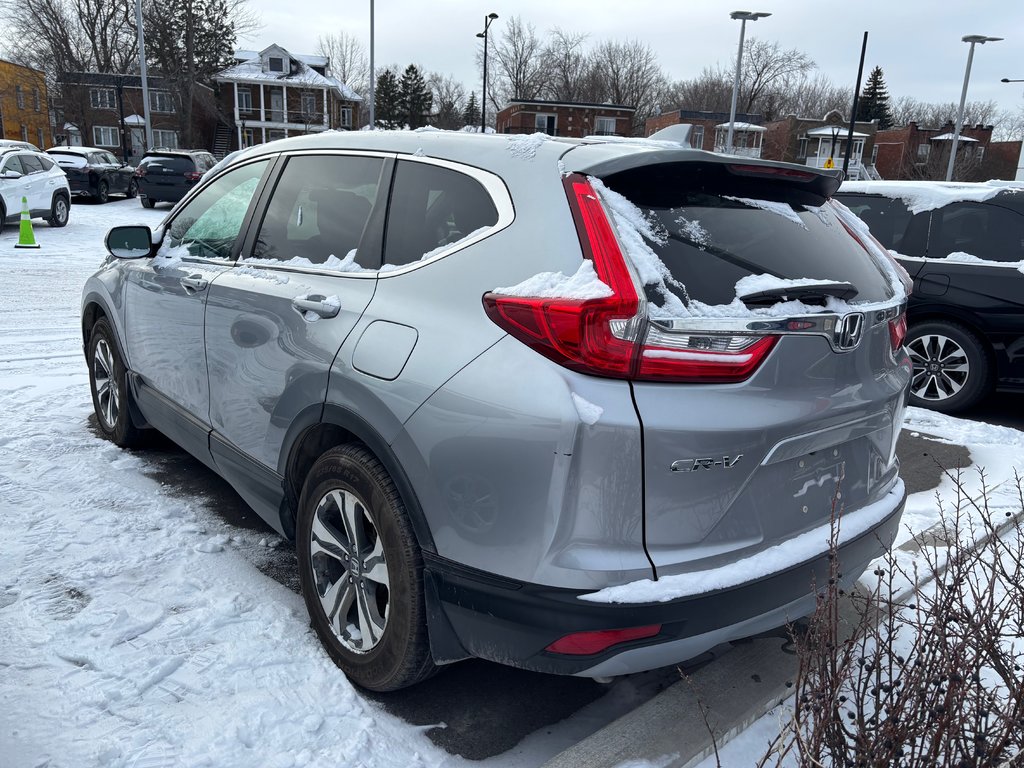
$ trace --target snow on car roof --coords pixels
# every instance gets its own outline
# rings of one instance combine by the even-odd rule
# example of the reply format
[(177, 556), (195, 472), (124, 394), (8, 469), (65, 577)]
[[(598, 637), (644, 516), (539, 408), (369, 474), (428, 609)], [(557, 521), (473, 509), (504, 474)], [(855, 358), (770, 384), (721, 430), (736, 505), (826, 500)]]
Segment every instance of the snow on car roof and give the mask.
[(874, 194), (901, 200), (906, 204), (911, 213), (919, 213), (937, 209), (953, 202), (983, 202), (1003, 193), (1012, 193), (1024, 191), (1024, 185), (1014, 186), (1010, 184), (994, 182), (963, 182), (959, 183), (927, 181), (857, 181), (842, 183), (839, 193), (861, 193)]

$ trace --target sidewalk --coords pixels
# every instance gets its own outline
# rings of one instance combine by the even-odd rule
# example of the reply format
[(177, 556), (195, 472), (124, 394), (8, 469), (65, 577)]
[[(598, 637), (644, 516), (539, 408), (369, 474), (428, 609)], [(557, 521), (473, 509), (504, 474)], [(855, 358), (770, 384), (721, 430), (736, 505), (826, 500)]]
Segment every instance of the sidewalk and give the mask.
[[(788, 696), (796, 673), (798, 661), (782, 628), (775, 637), (762, 636), (733, 644), (732, 649), (631, 712), (551, 759), (543, 768), (612, 768), (627, 763), (653, 768), (683, 768), (694, 765), (714, 751), (710, 730), (714, 730), (719, 747)], [(909, 495), (939, 487), (942, 468), (968, 467), (971, 456), (965, 447), (947, 445), (918, 437), (911, 437), (905, 430), (896, 446), (901, 462), (901, 472)], [(854, 609), (847, 603), (842, 608), (843, 614)]]

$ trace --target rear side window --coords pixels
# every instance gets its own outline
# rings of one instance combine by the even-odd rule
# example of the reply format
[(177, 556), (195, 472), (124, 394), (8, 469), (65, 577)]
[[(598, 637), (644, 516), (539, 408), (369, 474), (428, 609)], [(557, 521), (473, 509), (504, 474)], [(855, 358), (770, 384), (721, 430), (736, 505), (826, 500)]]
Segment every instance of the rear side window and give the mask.
[[(698, 164), (681, 164), (679, 169), (650, 173), (630, 173), (625, 179), (605, 178), (606, 186), (628, 197), (660, 229), (660, 242), (649, 243), (678, 283), (674, 290), (685, 303), (691, 299), (710, 304), (730, 304), (736, 297), (735, 283), (747, 276), (765, 274), (784, 279), (809, 279), (851, 283), (857, 291), (852, 302), (887, 301), (894, 293), (881, 269), (838, 220), (831, 206), (821, 197), (801, 192), (795, 184), (726, 176), (721, 168), (687, 169)], [(659, 307), (663, 300), (653, 292), (647, 298)]]
[(42, 166), (45, 171), (49, 171), (54, 166), (54, 162), (50, 158), (45, 156), (40, 155), (35, 158)]
[(303, 156), (290, 158), (273, 192), (254, 247), (253, 258), (294, 262), (298, 266), (327, 263), (332, 258), (372, 268), (379, 257), (379, 244), (375, 253), (360, 253), (360, 247), (377, 195), (383, 164), (381, 158), (335, 155), (323, 156)]
[(925, 257), (928, 239), (928, 228), (930, 216), (928, 212), (912, 214), (902, 200), (873, 195), (839, 194), (835, 196), (868, 225), (872, 233), (887, 249), (894, 250), (900, 254), (913, 257)]
[(1021, 243), (1024, 238), (1024, 216), (1017, 212), (998, 205), (966, 202), (949, 204), (933, 213), (932, 236), (927, 255), (933, 258), (944, 258), (952, 253), (963, 253), (988, 261), (1018, 262), (1024, 259), (1024, 248)]
[(389, 208), (384, 255), (385, 265), (400, 266), (420, 260), (431, 253), (461, 240), (481, 229), (495, 225), (499, 219), (497, 209), (482, 184), (470, 176), (451, 169), (422, 162), (400, 161), (397, 166)]
[(20, 156), (26, 174), (31, 174), (41, 172), (45, 169), (39, 159), (33, 155), (25, 154)]

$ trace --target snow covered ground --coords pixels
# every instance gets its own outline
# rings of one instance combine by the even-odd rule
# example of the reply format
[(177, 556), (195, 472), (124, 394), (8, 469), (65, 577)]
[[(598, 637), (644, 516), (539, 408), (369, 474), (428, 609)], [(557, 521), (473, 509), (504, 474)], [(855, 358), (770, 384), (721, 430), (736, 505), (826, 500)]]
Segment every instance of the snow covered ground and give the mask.
[[(74, 205), (69, 227), (57, 230), (34, 221), (40, 251), (15, 250), (17, 227), (0, 231), (0, 611), (0, 764), (6, 768), (64, 767), (159, 768), (174, 766), (361, 766), (368, 768), (431, 766), (458, 768), (472, 763), (438, 749), (420, 728), (389, 714), (354, 690), (325, 656), (308, 626), (300, 596), (262, 574), (252, 563), (252, 553), (279, 544), (271, 534), (226, 526), (201, 498), (184, 496), (147, 475), (152, 459), (120, 450), (95, 435), (79, 323), (80, 286), (104, 256), (103, 238), (110, 226), (126, 223), (158, 224), (168, 209), (144, 210), (135, 199), (104, 205)], [(910, 410), (908, 428), (969, 446), (976, 464), (988, 467), (990, 484), (1011, 477), (1014, 465), (1024, 469), (1024, 432)], [(508, 753), (474, 765), (496, 768), (534, 767), (615, 716), (636, 692), (634, 682), (611, 692), (565, 724), (536, 735)], [(935, 497), (930, 493), (911, 497), (905, 520), (926, 527)]]

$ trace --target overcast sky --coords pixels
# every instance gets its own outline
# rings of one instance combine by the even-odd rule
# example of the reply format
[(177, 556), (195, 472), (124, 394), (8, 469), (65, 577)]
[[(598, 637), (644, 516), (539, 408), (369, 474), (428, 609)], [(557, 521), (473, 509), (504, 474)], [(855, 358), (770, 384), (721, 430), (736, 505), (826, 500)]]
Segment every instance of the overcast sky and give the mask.
[[(854, 86), (863, 31), (869, 32), (864, 78), (873, 66), (882, 66), (889, 91), (894, 98), (907, 94), (929, 102), (959, 102), (969, 47), (960, 37), (974, 33), (1006, 39), (975, 47), (968, 100), (996, 100), (1002, 109), (1015, 110), (1024, 102), (1024, 83), (1003, 84), (1000, 78), (1024, 79), (1024, 3), (1020, 0), (970, 0), (947, 3), (942, 0), (864, 0), (836, 3), (801, 0), (757, 0), (748, 4), (708, 0), (619, 0), (613, 3), (600, 0), (428, 0), (377, 0), (375, 7), (375, 65), (415, 63), (424, 69), (452, 75), (469, 89), (478, 91), (481, 75), (474, 60), (486, 13), (495, 12), (500, 16), (491, 26), (492, 41), (502, 34), (502, 23), (516, 15), (533, 24), (540, 35), (555, 27), (589, 34), (591, 43), (607, 39), (640, 39), (653, 49), (670, 80), (694, 77), (704, 66), (718, 62), (732, 67), (741, 24), (728, 18), (731, 10), (771, 11), (772, 17), (747, 24), (747, 34), (808, 53), (821, 71), (838, 84)], [(263, 30), (239, 42), (239, 46), (259, 49), (276, 42), (293, 53), (316, 53), (318, 35), (344, 31), (369, 43), (369, 0), (326, 3), (317, 0), (250, 0), (250, 6), (262, 16)]]

